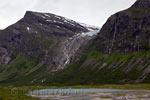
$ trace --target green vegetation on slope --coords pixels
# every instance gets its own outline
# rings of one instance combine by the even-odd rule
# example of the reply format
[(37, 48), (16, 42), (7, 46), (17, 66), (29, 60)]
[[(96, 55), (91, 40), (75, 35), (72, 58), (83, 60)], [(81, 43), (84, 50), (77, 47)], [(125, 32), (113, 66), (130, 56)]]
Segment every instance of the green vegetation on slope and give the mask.
[[(82, 60), (75, 63), (61, 71), (57, 72), (52, 75), (47, 75), (50, 77), (47, 77), (47, 81), (44, 82), (44, 84), (50, 84), (69, 85), (87, 85), (92, 84), (90, 85), (109, 84), (123, 84), (125, 80), (127, 83), (131, 83), (140, 77), (143, 73), (143, 69), (139, 71), (138, 68), (138, 67), (142, 65), (140, 61), (136, 63), (137, 60), (140, 59), (147, 61), (147, 59), (149, 59), (150, 58), (145, 56), (150, 56), (150, 53), (148, 52), (136, 52), (128, 54), (113, 54), (108, 57), (105, 58), (105, 55), (101, 54), (102, 53), (95, 52), (91, 51), (88, 56), (82, 59)], [(131, 61), (133, 63), (131, 66), (132, 66), (131, 70), (130, 70), (124, 73), (125, 67), (130, 66), (130, 65)], [(89, 64), (92, 66), (86, 66), (86, 63), (90, 63), (89, 62), (92, 58), (93, 59), (98, 60), (92, 64)]]
[(1, 65), (0, 70), (1, 74), (0, 72), (0, 78), (1, 80), (7, 78), (5, 79), (9, 79), (17, 77), (18, 75), (22, 75), (27, 73), (28, 72), (37, 64), (36, 61), (32, 60), (28, 58), (23, 55), (19, 55), (15, 58), (14, 56), (14, 60), (11, 61), (8, 65), (2, 66)]
[[(143, 66), (143, 63), (148, 63), (148, 59), (150, 58), (150, 52), (137, 52), (126, 54), (113, 53), (112, 55), (108, 56), (105, 55), (95, 51), (93, 50), (89, 52), (87, 56), (83, 57), (81, 60), (76, 62), (62, 70), (55, 72), (49, 72), (47, 71), (45, 66), (43, 65), (39, 68), (31, 73), (26, 75), (24, 74), (26, 73), (30, 70), (37, 64), (32, 61), (29, 61), (22, 58), (18, 58), (14, 65), (13, 62), (9, 63), (13, 66), (15, 72), (19, 71), (19, 70), (23, 72), (21, 76), (3, 81), (1, 84), (9, 85), (52, 85), (56, 86), (77, 85), (92, 85), (113, 84), (117, 84), (132, 83), (140, 77), (143, 73), (145, 68), (149, 67), (147, 66), (146, 66), (139, 70), (139, 66)], [(150, 78), (146, 77), (145, 83), (147, 83), (146, 80), (150, 80), (148, 79)], [(11, 73), (11, 70), (7, 72)], [(21, 68), (18, 66), (22, 66)], [(126, 67), (130, 68), (126, 69)], [(6, 76), (8, 76), (7, 73)]]
[[(35, 89), (36, 88), (28, 87), (0, 87), (0, 100), (40, 100), (37, 98), (33, 98), (29, 96), (25, 95), (30, 91)], [(36, 89), (38, 89), (37, 87)]]

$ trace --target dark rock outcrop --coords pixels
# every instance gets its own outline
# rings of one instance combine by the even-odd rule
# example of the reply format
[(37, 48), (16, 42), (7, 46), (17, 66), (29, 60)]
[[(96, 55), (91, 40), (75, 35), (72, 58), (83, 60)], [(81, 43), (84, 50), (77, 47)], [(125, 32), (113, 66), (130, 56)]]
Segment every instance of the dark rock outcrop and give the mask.
[[(54, 49), (51, 47), (55, 47), (61, 44), (59, 43), (61, 42), (66, 42), (64, 41), (80, 33), (88, 32), (89, 31), (88, 29), (89, 27), (84, 26), (72, 20), (59, 16), (52, 14), (46, 13), (42, 13), (27, 11), (24, 17), (16, 23), (1, 31), (0, 36), (0, 41), (1, 45), (4, 45), (13, 51), (18, 52), (23, 53), (31, 58), (39, 59), (37, 58), (41, 55), (46, 55), (47, 51), (51, 51), (48, 49)], [(97, 28), (93, 28), (93, 30), (95, 29)]]
[(0, 47), (0, 66), (3, 65), (4, 65), (8, 64), (11, 59), (8, 53), (7, 49), (6, 49), (2, 47)]
[(146, 8), (144, 9), (148, 8), (149, 10), (150, 6), (150, 0), (137, 0), (136, 3), (131, 7), (138, 8)]
[(24, 17), (24, 18), (19, 21), (20, 24), (24, 24), (29, 25), (28, 27), (32, 26), (30, 27), (32, 28), (32, 27), (37, 29), (38, 28), (41, 32), (41, 30), (46, 33), (44, 34), (59, 36), (72, 36), (76, 34), (77, 33), (83, 32), (87, 32), (88, 31), (85, 27), (74, 21), (63, 17), (48, 13), (42, 13), (27, 11)]
[[(0, 69), (0, 80), (6, 80), (13, 77), (18, 77), (22, 75), (27, 75), (42, 68), (44, 71), (45, 69), (45, 74), (50, 73), (53, 71), (57, 71), (63, 69), (73, 61), (76, 60), (74, 56), (78, 57), (79, 59), (80, 55), (75, 53), (80, 52), (81, 52), (80, 47), (84, 48), (85, 44), (87, 44), (89, 40), (91, 40), (93, 37), (90, 32), (92, 31), (95, 34), (99, 32), (99, 28), (94, 27), (85, 25), (66, 18), (52, 14), (48, 13), (41, 13), (29, 11), (27, 11), (24, 17), (16, 23), (10, 26), (5, 29), (0, 31), (0, 66), (5, 64), (6, 68)], [(14, 70), (6, 70), (12, 68)], [(8, 74), (5, 76), (6, 72)], [(4, 48), (1, 47), (6, 47)]]
[[(91, 48), (92, 51), (94, 47), (95, 52), (90, 54), (90, 59), (86, 60), (82, 65), (83, 68), (87, 68), (87, 66), (93, 68), (97, 68), (101, 74), (99, 74), (99, 76), (104, 75), (101, 73), (105, 72), (109, 72), (108, 75), (102, 77), (100, 78), (109, 79), (104, 81), (107, 81), (106, 84), (111, 82), (114, 83), (136, 83), (149, 82), (150, 77), (149, 76), (150, 73), (149, 68), (149, 63), (150, 41), (150, 0), (137, 0), (130, 8), (123, 11), (117, 13), (111, 16), (104, 25), (101, 30), (93, 41), (92, 45), (88, 48)], [(88, 63), (91, 59), (92, 58), (96, 60), (95, 61)], [(98, 55), (93, 55), (96, 53)], [(98, 82), (101, 83), (101, 81)]]
[[(107, 54), (110, 54), (116, 52), (124, 53), (128, 53), (136, 51), (136, 52), (141, 51), (145, 51), (150, 50), (150, 34), (149, 36), (150, 30), (150, 18), (149, 20), (150, 15), (148, 12), (150, 11), (149, 9), (150, 0), (138, 0), (132, 7), (128, 9), (117, 13), (111, 16), (102, 28), (101, 32), (100, 32), (95, 40), (95, 45), (98, 50)], [(147, 7), (149, 8), (145, 8), (146, 7)]]
[[(62, 17), (51, 14), (44, 13), (28, 12), (26, 13), (25, 17), (15, 24), (0, 32), (0, 42), (12, 51), (14, 51), (17, 47), (17, 50), (23, 52), (31, 58), (33, 58), (42, 53), (44, 55), (36, 67), (26, 73), (24, 79), (28, 80), (27, 84), (36, 84), (38, 83), (52, 85), (77, 85), (102, 84), (143, 83), (150, 83), (150, 46), (150, 0), (137, 0), (130, 8), (123, 11), (117, 13), (111, 16), (104, 25), (99, 33), (95, 36), (88, 36), (89, 33), (97, 33), (97, 28), (93, 28), (85, 26), (84, 25)], [(17, 79), (22, 83), (22, 76)], [(9, 81), (11, 83), (7, 76), (5, 83)], [(89, 28), (93, 30), (93, 32), (88, 32)], [(14, 76), (13, 73), (8, 76)], [(14, 75), (16, 76), (19, 75), (18, 73)], [(64, 67), (70, 65), (66, 68)], [(43, 48), (43, 44), (45, 45)]]

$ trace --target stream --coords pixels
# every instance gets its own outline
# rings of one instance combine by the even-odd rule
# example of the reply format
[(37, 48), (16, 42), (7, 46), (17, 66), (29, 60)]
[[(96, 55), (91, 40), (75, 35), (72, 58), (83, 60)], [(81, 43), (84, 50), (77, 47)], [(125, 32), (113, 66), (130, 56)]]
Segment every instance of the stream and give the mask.
[(42, 100), (46, 99), (47, 100), (150, 100), (150, 91), (148, 90), (128, 90), (112, 89), (74, 89), (68, 88), (70, 89), (44, 89), (31, 91), (27, 94), (33, 97), (40, 98)]

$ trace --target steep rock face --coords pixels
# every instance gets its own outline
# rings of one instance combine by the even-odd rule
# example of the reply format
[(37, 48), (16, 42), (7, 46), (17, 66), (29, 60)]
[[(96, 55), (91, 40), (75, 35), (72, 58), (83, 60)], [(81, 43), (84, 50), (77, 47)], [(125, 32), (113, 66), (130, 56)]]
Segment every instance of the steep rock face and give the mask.
[(149, 50), (150, 44), (150, 34), (149, 36), (150, 30), (150, 18), (149, 20), (150, 15), (148, 12), (150, 11), (149, 8), (144, 8), (149, 6), (150, 0), (138, 0), (132, 7), (124, 11), (116, 13), (116, 14), (111, 16), (105, 24), (95, 40), (96, 47), (98, 50), (103, 52), (107, 54), (111, 54), (113, 52), (128, 53), (136, 51), (145, 51)]
[(65, 39), (70, 38), (80, 33), (84, 32), (88, 32), (89, 30), (85, 27), (74, 21), (63, 17), (52, 14), (44, 13), (42, 13), (27, 11), (25, 15), (21, 20), (14, 24), (15, 25), (10, 26), (4, 30), (1, 31), (0, 38), (0, 44), (5, 46), (12, 50), (15, 54), (15, 52), (25, 53), (25, 55), (29, 56), (29, 57), (37, 59), (40, 55), (44, 55), (49, 51), (50, 47), (54, 47), (55, 46), (61, 42), (65, 42), (62, 40), (67, 40)]
[(131, 7), (138, 8), (149, 8), (150, 7), (150, 3), (149, 0), (137, 0), (136, 3)]
[[(46, 79), (48, 79), (43, 83), (48, 84), (55, 84), (55, 83), (59, 84), (59, 83), (67, 85), (74, 85), (78, 84), (82, 85), (87, 84), (106, 84), (139, 83), (150, 83), (150, 76), (149, 78), (150, 72), (149, 67), (150, 61), (150, 18), (150, 13), (149, 15), (150, 10), (149, 8), (150, 0), (137, 0), (134, 5), (130, 7), (130, 8), (123, 11), (117, 13), (111, 16), (104, 25), (101, 30), (94, 39), (91, 40), (89, 48), (85, 50), (86, 54), (84, 57), (77, 62), (72, 64), (71, 66), (64, 70), (60, 72), (53, 75), (48, 76)], [(41, 79), (37, 80), (39, 82), (40, 80)]]
[[(69, 33), (66, 35), (67, 37), (60, 38), (60, 37), (54, 40), (53, 45), (49, 48), (45, 58), (49, 69), (55, 72), (47, 73), (47, 70), (39, 69), (33, 73), (27, 74), (27, 76), (22, 78), (22, 77), (18, 78), (16, 84), (19, 80), (19, 82), (24, 82), (21, 84), (35, 84), (58, 85), (94, 85), (104, 84), (141, 83), (150, 83), (150, 24), (150, 13), (149, 15), (150, 10), (149, 8), (150, 0), (137, 0), (133, 6), (126, 10), (117, 13), (111, 16), (104, 25), (101, 30), (97, 35), (93, 37), (89, 37), (88, 33), (89, 34), (97, 33), (95, 28), (91, 28), (84, 26), (86, 25), (80, 24), (80, 25), (85, 27), (85, 30), (81, 31), (79, 30), (76, 34), (72, 33), (72, 34)], [(72, 62), (72, 59), (78, 59), (77, 62)], [(11, 80), (6, 80), (5, 83), (10, 82), (11, 84)], [(89, 32), (86, 30), (92, 30), (93, 30)], [(65, 68), (65, 65), (69, 66)], [(85, 34), (82, 33), (87, 33)]]
[(3, 65), (9, 64), (7, 63), (10, 61), (10, 57), (8, 53), (7, 49), (6, 49), (2, 47), (0, 47), (0, 66)]
[[(89, 43), (87, 42), (93, 38), (91, 34), (91, 36), (87, 35), (82, 36), (83, 33), (87, 33), (93, 31), (98, 31), (94, 34), (98, 33), (99, 29), (95, 27), (91, 26), (84, 25), (69, 19), (63, 17), (48, 13), (41, 13), (29, 11), (27, 11), (24, 17), (16, 23), (10, 26), (5, 29), (0, 31), (0, 47), (6, 47), (0, 49), (0, 66), (5, 64), (6, 66), (0, 68), (0, 80), (5, 80), (18, 77), (22, 75), (28, 75), (28, 74), (40, 69), (41, 68), (47, 72), (44, 73), (49, 73), (52, 71), (57, 71), (61, 69), (65, 69), (63, 68), (68, 65), (74, 60), (74, 56), (75, 56), (77, 52), (82, 51), (79, 49), (80, 47), (84, 48), (84, 44)], [(13, 69), (14, 70), (9, 70), (9, 69)]]
[(24, 17), (19, 21), (13, 25), (10, 26), (4, 30), (1, 31), (1, 35), (0, 39), (1, 45), (6, 45), (14, 49), (18, 48), (17, 49), (22, 52), (27, 53), (26, 55), (28, 55), (32, 57), (37, 58), (36, 56), (43, 52), (44, 53), (45, 53), (45, 49), (48, 49), (52, 43), (53, 40), (59, 37), (63, 38), (64, 37), (71, 37), (77, 33), (86, 32), (89, 30), (82, 26), (76, 22), (62, 17), (51, 14), (44, 13), (40, 13), (27, 11)]
[(99, 83), (128, 83), (134, 83), (149, 82), (149, 78), (150, 71), (148, 70), (149, 68), (149, 62), (150, 40), (150, 14), (148, 13), (150, 10), (150, 0), (137, 0), (133, 6), (132, 6), (128, 9), (117, 13), (111, 16), (104, 25), (101, 30), (93, 41), (93, 42), (90, 48), (91, 50), (88, 54), (90, 58), (86, 60), (85, 61), (81, 66), (81, 67), (85, 68), (89, 67), (99, 69), (99, 75), (108, 74), (108, 75), (101, 77), (100, 78), (104, 79), (108, 79), (105, 82), (98, 78), (99, 79), (97, 79)]
[[(66, 38), (62, 40), (60, 40), (60, 43), (56, 45), (58, 46), (53, 47), (53, 48), (52, 52), (56, 52), (57, 50), (57, 53), (54, 53), (50, 54), (50, 58), (47, 59), (51, 61), (46, 61), (49, 62), (48, 64), (52, 70), (53, 71), (57, 71), (61, 69), (64, 69), (65, 66), (69, 64), (74, 62), (75, 61), (80, 59), (84, 53), (83, 53), (87, 46), (89, 42), (92, 38), (94, 38), (93, 34), (97, 34), (99, 31), (99, 29), (96, 29), (90, 32), (80, 33), (79, 33), (69, 38)], [(50, 51), (49, 53), (51, 53)]]
[(87, 32), (88, 30), (83, 26), (82, 26), (78, 23), (72, 20), (59, 16), (52, 14), (46, 13), (42, 13), (27, 11), (23, 19), (19, 21), (19, 23), (24, 24), (26, 24), (30, 26), (35, 26), (32, 28), (35, 28), (41, 30), (45, 32), (45, 34), (51, 35), (66, 36), (72, 36), (76, 34), (77, 33), (83, 32)]

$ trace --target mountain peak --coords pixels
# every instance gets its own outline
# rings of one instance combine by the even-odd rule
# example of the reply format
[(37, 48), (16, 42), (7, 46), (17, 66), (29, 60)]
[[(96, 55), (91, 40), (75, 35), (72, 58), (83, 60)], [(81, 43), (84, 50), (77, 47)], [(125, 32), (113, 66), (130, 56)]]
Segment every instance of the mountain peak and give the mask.
[(150, 0), (137, 0), (132, 7), (137, 8), (150, 8)]
[(80, 23), (70, 19), (57, 15), (50, 13), (45, 13), (30, 11), (26, 11), (26, 12), (23, 19), (22, 18), (21, 22), (30, 24), (31, 25), (39, 25), (39, 27), (50, 27), (49, 29), (55, 26), (56, 27), (60, 29), (60, 27), (64, 29), (69, 29), (69, 31), (77, 32), (75, 31), (79, 30), (82, 32), (85, 32), (93, 30), (99, 30), (99, 27), (97, 27), (86, 25), (80, 24)]
[(35, 17), (40, 17), (44, 19), (51, 18), (49, 17), (55, 16), (56, 16), (56, 15), (48, 13), (43, 13), (31, 11), (26, 11), (26, 14), (25, 12), (24, 18), (29, 17), (29, 19), (32, 15), (32, 17), (35, 16), (33, 17), (37, 16)]
[(32, 15), (37, 12), (30, 11), (26, 11), (25, 15), (23, 16), (26, 17), (30, 15)]
[(24, 14), (24, 19), (32, 21), (36, 21), (35, 20), (37, 21), (37, 19), (40, 20), (47, 22), (51, 22), (56, 23), (58, 22), (60, 24), (64, 23), (68, 23), (72, 25), (75, 24), (76, 24), (78, 23), (70, 19), (64, 17), (49, 13), (45, 13), (30, 11), (26, 11), (25, 16)]
[(78, 33), (83, 33), (91, 31), (98, 31), (99, 29), (99, 27), (97, 27), (86, 25), (80, 24), (80, 23), (70, 19), (57, 15), (50, 13), (37, 12), (31, 11), (26, 11), (25, 15), (24, 16), (20, 21), (19, 19), (19, 24), (21, 24), (22, 26), (22, 24), (26, 25), (26, 29), (29, 30), (29, 26), (37, 30), (38, 29), (42, 30), (43, 31), (45, 32), (43, 33), (51, 34), (55, 35), (70, 36), (74, 35)]

